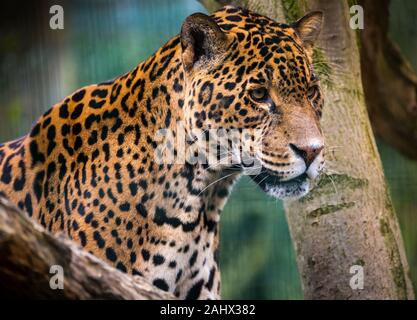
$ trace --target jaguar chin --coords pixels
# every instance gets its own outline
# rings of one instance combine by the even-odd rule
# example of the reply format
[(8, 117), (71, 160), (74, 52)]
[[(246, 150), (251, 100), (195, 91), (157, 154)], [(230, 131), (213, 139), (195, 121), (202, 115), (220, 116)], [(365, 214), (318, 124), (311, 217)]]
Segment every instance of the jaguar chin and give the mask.
[(310, 180), (307, 174), (305, 173), (295, 178), (286, 181), (282, 181), (279, 177), (268, 172), (264, 170), (261, 174), (251, 177), (265, 193), (273, 197), (280, 199), (297, 199), (302, 197), (306, 195), (310, 190)]

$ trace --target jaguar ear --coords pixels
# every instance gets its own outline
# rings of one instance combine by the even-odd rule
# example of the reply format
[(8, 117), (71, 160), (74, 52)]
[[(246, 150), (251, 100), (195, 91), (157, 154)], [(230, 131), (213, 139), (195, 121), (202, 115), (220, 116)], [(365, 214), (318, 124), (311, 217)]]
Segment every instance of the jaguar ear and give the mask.
[(292, 25), (300, 39), (303, 41), (304, 46), (311, 50), (320, 33), (323, 21), (323, 12), (319, 11), (315, 11), (309, 13), (294, 23)]
[(227, 36), (220, 28), (212, 18), (202, 13), (196, 13), (188, 17), (187, 17), (182, 26), (181, 32), (182, 60), (186, 71), (190, 71), (197, 68), (198, 69), (207, 68), (218, 60), (227, 48)]

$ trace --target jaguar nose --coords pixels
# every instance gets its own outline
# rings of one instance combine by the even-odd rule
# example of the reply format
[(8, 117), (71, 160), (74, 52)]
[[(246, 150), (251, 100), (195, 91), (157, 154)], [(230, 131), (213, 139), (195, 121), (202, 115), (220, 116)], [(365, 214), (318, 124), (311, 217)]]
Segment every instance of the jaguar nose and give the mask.
[(321, 144), (315, 144), (300, 146), (298, 146), (294, 144), (290, 144), (291, 149), (295, 152), (294, 153), (301, 157), (304, 161), (308, 169), (310, 166), (314, 161), (323, 149), (325, 147)]

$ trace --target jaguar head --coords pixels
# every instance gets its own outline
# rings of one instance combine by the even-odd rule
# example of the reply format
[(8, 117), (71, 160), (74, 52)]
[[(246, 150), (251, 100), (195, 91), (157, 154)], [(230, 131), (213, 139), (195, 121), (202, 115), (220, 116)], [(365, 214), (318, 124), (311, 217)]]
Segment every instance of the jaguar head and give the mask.
[[(211, 16), (195, 14), (187, 18), (183, 25), (181, 34), (182, 58), (186, 81), (186, 91), (185, 108), (187, 116), (187, 129), (191, 131), (195, 129), (236, 131), (242, 134), (243, 140), (251, 142), (246, 151), (253, 160), (251, 177), (267, 194), (279, 198), (301, 197), (310, 191), (310, 181), (315, 179), (322, 170), (324, 163), (323, 155), (324, 141), (320, 124), (321, 113), (323, 102), (319, 79), (313, 68), (312, 57), (313, 45), (319, 34), (322, 22), (322, 12), (312, 12), (291, 25), (280, 24), (266, 17), (241, 8), (225, 7)], [(230, 150), (216, 156), (221, 159), (224, 155), (236, 157), (232, 165), (225, 163), (221, 169), (239, 168), (246, 171), (248, 166), (241, 154), (242, 146), (235, 147), (231, 138), (226, 143)]]

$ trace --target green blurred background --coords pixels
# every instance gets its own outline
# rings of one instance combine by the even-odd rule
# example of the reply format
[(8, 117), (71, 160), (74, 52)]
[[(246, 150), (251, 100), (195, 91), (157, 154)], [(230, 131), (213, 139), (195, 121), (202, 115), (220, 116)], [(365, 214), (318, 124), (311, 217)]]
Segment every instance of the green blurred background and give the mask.
[[(206, 12), (203, 6), (195, 0), (117, 0), (17, 1), (4, 0), (0, 14), (0, 141), (5, 141), (25, 134), (37, 118), (48, 108), (79, 87), (113, 78), (129, 70), (151, 54), (171, 37), (179, 32), (182, 22), (186, 16), (197, 11)], [(248, 179), (244, 178), (238, 184), (222, 215), (221, 244), (222, 293), (224, 298), (281, 299), (302, 299), (303, 297), (293, 249), (285, 216), (281, 202), (267, 197)], [(379, 140), (378, 145), (392, 196), (400, 222), (415, 288), (417, 286), (417, 163), (407, 159)], [(413, 0), (392, 0), (391, 16), (391, 36), (398, 44), (417, 70), (417, 2)], [(50, 30), (49, 25), (49, 7), (58, 3), (64, 7), (64, 30)]]

